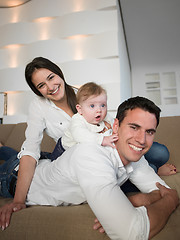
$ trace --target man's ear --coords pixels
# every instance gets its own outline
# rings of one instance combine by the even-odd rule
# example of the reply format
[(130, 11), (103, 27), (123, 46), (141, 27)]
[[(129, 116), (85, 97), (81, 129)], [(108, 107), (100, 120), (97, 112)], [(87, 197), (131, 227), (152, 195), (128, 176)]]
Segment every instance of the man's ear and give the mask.
[(114, 120), (113, 127), (113, 133), (118, 133), (119, 125), (119, 120), (117, 118)]
[(82, 111), (81, 106), (80, 104), (77, 104), (76, 107), (77, 110), (80, 115), (82, 115)]

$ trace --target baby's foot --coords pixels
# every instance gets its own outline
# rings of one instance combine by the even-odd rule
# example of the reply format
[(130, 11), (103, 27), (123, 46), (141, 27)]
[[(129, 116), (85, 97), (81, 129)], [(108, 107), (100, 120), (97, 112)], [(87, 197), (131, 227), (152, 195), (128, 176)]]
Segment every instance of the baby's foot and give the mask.
[(0, 141), (0, 147), (4, 146), (3, 145)]
[(158, 175), (161, 176), (167, 176), (176, 174), (177, 170), (175, 166), (172, 164), (165, 164), (159, 168), (158, 171)]

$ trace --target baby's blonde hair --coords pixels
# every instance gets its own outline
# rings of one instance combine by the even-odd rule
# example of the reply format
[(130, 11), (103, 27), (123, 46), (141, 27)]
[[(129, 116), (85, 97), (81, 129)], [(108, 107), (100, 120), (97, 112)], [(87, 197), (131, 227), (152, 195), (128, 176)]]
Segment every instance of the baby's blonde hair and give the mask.
[(79, 88), (76, 96), (77, 98), (77, 103), (79, 104), (84, 101), (88, 99), (91, 96), (97, 96), (103, 93), (106, 94), (107, 94), (105, 89), (101, 86), (93, 82), (89, 82), (83, 85)]

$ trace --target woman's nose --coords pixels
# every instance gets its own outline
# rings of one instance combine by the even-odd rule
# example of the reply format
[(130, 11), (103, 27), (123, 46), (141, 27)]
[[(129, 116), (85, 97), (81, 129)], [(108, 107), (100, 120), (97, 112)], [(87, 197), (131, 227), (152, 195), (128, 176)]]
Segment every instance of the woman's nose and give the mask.
[(53, 90), (53, 84), (49, 82), (46, 83), (48, 90)]

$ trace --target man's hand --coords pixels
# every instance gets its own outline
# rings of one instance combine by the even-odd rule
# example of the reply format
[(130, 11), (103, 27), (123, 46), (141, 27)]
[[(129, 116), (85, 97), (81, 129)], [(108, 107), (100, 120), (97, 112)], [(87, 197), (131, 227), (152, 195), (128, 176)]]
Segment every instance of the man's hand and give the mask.
[(174, 203), (174, 210), (179, 204), (179, 198), (176, 190), (175, 189), (171, 189), (167, 188), (159, 183), (158, 181), (156, 184), (156, 185), (159, 189), (160, 194), (162, 198), (167, 197), (171, 198), (172, 199), (172, 203)]
[(9, 203), (0, 208), (0, 226), (2, 230), (3, 230), (8, 227), (10, 222), (11, 216), (13, 212), (16, 212), (22, 209), (26, 208), (26, 205), (22, 203), (17, 203), (11, 202), (13, 203)]
[(179, 204), (179, 200), (178, 195), (176, 190), (167, 188), (159, 183), (156, 183), (156, 184), (159, 189), (160, 194), (161, 196), (160, 200), (157, 201), (150, 205), (146, 207), (147, 209), (148, 215), (150, 222), (150, 232), (149, 237), (150, 239), (158, 233), (165, 225), (168, 220), (169, 217)]

